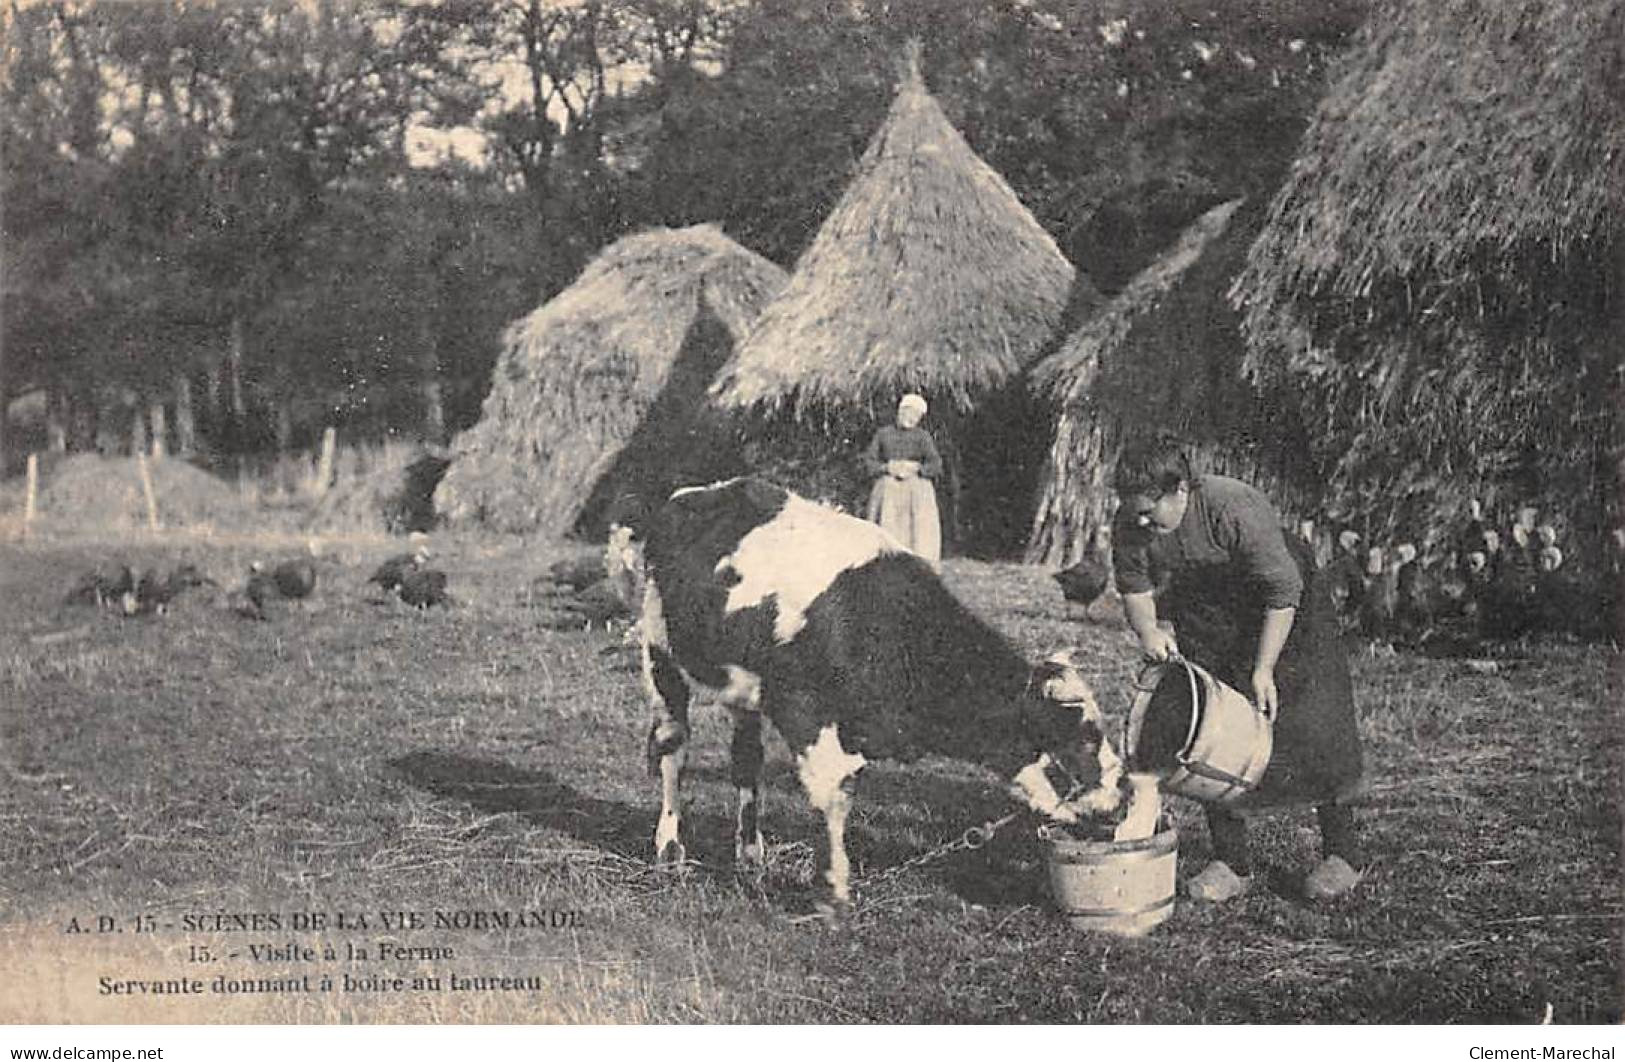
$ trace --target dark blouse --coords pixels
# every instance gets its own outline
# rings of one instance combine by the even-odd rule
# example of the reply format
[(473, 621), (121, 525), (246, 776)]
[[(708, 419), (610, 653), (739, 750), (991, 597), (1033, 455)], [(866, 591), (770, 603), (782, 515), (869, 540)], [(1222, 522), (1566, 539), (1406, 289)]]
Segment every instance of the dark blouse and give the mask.
[(1289, 550), (1277, 514), (1265, 494), (1243, 482), (1223, 476), (1200, 475), (1190, 489), (1188, 509), (1179, 527), (1164, 535), (1128, 522), (1126, 510), (1115, 531), (1113, 557), (1117, 588), (1122, 595), (1151, 592), (1186, 570), (1224, 566), (1251, 585), (1264, 609), (1298, 607), (1303, 591), (1304, 579)]
[(934, 480), (941, 474), (942, 460), (930, 433), (919, 427), (904, 429), (895, 425), (885, 425), (878, 430), (863, 455), (864, 466), (872, 476), (879, 476), (885, 472), (887, 463), (892, 460), (910, 460), (919, 462), (919, 472), (922, 477)]

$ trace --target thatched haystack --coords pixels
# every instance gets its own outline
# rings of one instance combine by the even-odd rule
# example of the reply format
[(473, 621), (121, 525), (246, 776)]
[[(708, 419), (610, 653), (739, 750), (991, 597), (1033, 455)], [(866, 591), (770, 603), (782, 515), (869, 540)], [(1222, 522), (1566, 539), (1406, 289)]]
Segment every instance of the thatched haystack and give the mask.
[(1109, 476), (1125, 436), (1154, 430), (1186, 440), (1194, 461), (1202, 470), (1238, 475), (1271, 490), (1283, 508), (1303, 510), (1309, 506), (1293, 489), (1294, 422), (1282, 420), (1278, 404), (1251, 388), (1241, 376), (1243, 350), (1238, 317), (1224, 297), (1262, 220), (1262, 210), (1238, 199), (1215, 206), (1191, 223), (1178, 239), (1037, 366), (1029, 377), (1034, 390), (1057, 407), (1054, 435), (1028, 545), (1029, 561), (1068, 566), (1084, 555), (1092, 529), (1108, 519), (1114, 504)]
[(1620, 446), (1619, 332), (1625, 223), (1625, 0), (1507, 0), (1383, 0), (1335, 75), (1233, 294), (1245, 313), (1249, 373), (1300, 391), (1305, 410), (1318, 410), (1313, 452), (1335, 503), (1379, 526), (1425, 523), (1469, 490), (1559, 503), (1578, 518), (1604, 519), (1611, 445)]
[(850, 185), (799, 262), (788, 284), (718, 378), (712, 394), (724, 407), (753, 409), (762, 418), (795, 421), (830, 440), (823, 459), (850, 462), (876, 424), (890, 419), (899, 394), (916, 390), (931, 401), (930, 426), (947, 451), (973, 451), (965, 419), (987, 396), (1029, 366), (1056, 331), (1074, 279), (1074, 269), (1000, 176), (976, 156), (927, 91), (916, 58), (911, 62), (888, 114), (860, 160)]
[[(730, 240), (714, 225), (701, 225), (679, 230), (652, 230), (620, 240), (600, 254), (573, 285), (509, 329), (479, 424), (453, 441), (451, 465), (436, 491), (435, 506), (445, 521), (515, 532), (569, 533), (586, 504), (667, 385), (682, 352), (698, 353), (686, 342), (705, 303), (730, 349), (706, 354), (719, 365), (754, 322), (763, 305), (782, 288), (786, 274), (771, 263)], [(662, 450), (667, 457), (679, 458), (692, 449), (680, 436)]]

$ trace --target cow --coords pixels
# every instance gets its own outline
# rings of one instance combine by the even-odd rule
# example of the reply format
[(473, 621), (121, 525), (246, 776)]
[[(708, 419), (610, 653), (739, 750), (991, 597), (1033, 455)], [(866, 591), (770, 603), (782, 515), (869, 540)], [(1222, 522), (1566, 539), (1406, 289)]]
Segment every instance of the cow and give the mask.
[[(825, 817), (828, 839), (825, 878), (834, 909), (850, 904), (850, 867), (843, 835), (858, 773), (868, 761), (936, 754), (985, 765), (1010, 782), (1012, 796), (1056, 823), (1116, 808), (1133, 789), (1102, 733), (1102, 715), (1090, 689), (1068, 659), (1054, 658), (1033, 666), (951, 594), (928, 564), (874, 524), (834, 511), (759, 479), (740, 478), (706, 486), (679, 489), (645, 525), (646, 584), (641, 625), (643, 680), (654, 714), (647, 744), (650, 772), (660, 780), (661, 807), (654, 837), (656, 861), (680, 864), (686, 857), (680, 829), (680, 785), (686, 757), (692, 687), (710, 689), (733, 714), (732, 779), (738, 789), (734, 857), (743, 866), (760, 865), (765, 850), (758, 818), (764, 716), (790, 746), (806, 797)], [(1081, 797), (1065, 802), (1046, 771), (1056, 764), (1084, 784)]]

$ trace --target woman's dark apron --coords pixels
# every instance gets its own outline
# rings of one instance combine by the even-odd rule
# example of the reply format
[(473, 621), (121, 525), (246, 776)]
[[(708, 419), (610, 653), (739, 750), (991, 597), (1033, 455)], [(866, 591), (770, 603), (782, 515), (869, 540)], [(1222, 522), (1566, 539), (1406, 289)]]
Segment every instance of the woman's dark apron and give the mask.
[[(1288, 534), (1286, 542), (1304, 580), (1304, 590), (1292, 629), (1275, 669), (1280, 708), (1274, 729), (1274, 752), (1257, 789), (1232, 805), (1240, 809), (1289, 804), (1338, 802), (1357, 796), (1363, 783), (1363, 763), (1346, 654), (1330, 593), (1330, 579), (1316, 569), (1308, 545)], [(1173, 623), (1180, 653), (1251, 700), (1251, 678), (1264, 608), (1257, 590), (1234, 563), (1227, 562), (1183, 568), (1172, 579), (1158, 601), (1158, 616)]]

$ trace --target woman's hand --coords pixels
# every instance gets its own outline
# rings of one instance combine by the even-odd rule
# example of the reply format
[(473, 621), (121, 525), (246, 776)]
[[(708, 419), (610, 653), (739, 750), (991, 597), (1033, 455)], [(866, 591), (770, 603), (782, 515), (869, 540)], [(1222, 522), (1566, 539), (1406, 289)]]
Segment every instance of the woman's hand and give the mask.
[(1153, 625), (1141, 635), (1141, 648), (1145, 657), (1151, 660), (1161, 662), (1178, 655), (1179, 651), (1174, 636), (1169, 632), (1158, 626)]
[(894, 459), (888, 463), (888, 473), (894, 478), (901, 480), (912, 478), (917, 474), (919, 465), (916, 461), (904, 459)]
[(1251, 679), (1254, 701), (1257, 707), (1272, 721), (1277, 717), (1279, 706), (1274, 674), (1272, 668), (1259, 668), (1254, 670)]

